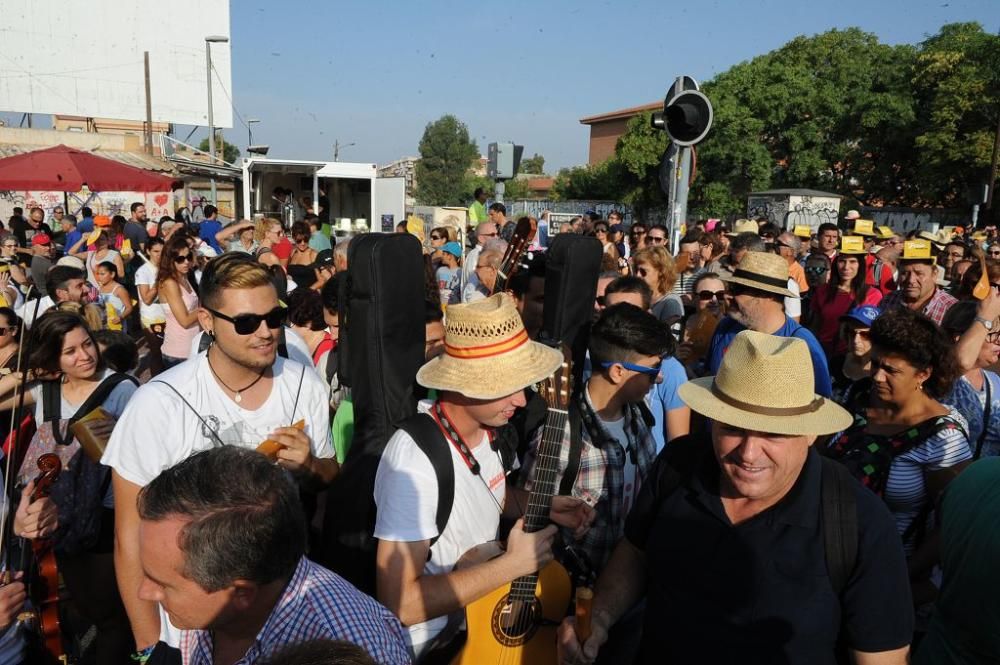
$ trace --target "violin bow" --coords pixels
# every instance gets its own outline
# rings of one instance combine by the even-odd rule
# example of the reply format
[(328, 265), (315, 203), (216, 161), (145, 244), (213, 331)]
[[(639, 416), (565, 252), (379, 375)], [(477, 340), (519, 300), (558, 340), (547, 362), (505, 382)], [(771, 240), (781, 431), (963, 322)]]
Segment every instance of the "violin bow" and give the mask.
[[(11, 414), (11, 423), (7, 439), (11, 442), (5, 462), (4, 491), (5, 509), (0, 517), (0, 561), (4, 563), (3, 583), (8, 583), (10, 579), (9, 543), (13, 535), (13, 508), (15, 480), (12, 473), (13, 459), (19, 456), (21, 441), (20, 415), (23, 410), (25, 397), (24, 386), (27, 382), (26, 375), (14, 385), (14, 398), (17, 402), (16, 410)], [(21, 324), (21, 334), (16, 363), (16, 375), (21, 375), (23, 356), (28, 355), (26, 348), (30, 346), (32, 341), (26, 322), (23, 318)], [(31, 320), (33, 324), (37, 318), (41, 298), (36, 298)], [(30, 295), (35, 286), (31, 285), (26, 295)]]

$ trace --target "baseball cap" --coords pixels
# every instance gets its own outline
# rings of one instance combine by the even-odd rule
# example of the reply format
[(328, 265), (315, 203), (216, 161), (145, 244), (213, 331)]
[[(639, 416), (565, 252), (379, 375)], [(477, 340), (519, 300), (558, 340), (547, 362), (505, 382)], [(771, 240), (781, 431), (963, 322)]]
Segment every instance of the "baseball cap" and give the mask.
[(875, 319), (879, 316), (880, 312), (877, 307), (868, 305), (851, 308), (846, 314), (840, 317), (841, 321), (850, 320), (859, 323), (865, 327), (870, 327)]
[(458, 258), (462, 256), (461, 247), (457, 241), (451, 241), (446, 243), (440, 247), (440, 251), (446, 252)]
[(51, 239), (49, 235), (45, 233), (37, 233), (31, 238), (31, 242), (32, 246), (47, 245), (51, 244)]
[(333, 251), (325, 249), (318, 252), (315, 259), (312, 268), (317, 269), (333, 266), (334, 262)]

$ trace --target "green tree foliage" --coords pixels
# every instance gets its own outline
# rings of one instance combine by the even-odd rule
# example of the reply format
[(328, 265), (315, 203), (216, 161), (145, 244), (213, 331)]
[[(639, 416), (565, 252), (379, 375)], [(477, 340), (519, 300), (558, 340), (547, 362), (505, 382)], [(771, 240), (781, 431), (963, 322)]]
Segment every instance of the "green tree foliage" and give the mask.
[(471, 197), (472, 190), (466, 190), (471, 181), (469, 177), (470, 166), (479, 155), (477, 144), (470, 138), (467, 127), (452, 115), (445, 115), (436, 121), (428, 124), (419, 145), (420, 159), (415, 166), (416, 186), (415, 196), (420, 203), (426, 205), (464, 205)]
[(569, 200), (617, 200), (618, 192), (618, 166), (615, 160), (612, 158), (601, 164), (590, 166), (581, 166), (562, 169), (555, 177), (551, 194), (554, 200), (560, 201)]
[(914, 176), (920, 192), (926, 201), (961, 206), (969, 203), (970, 188), (978, 195), (987, 179), (1000, 107), (1000, 37), (985, 33), (978, 23), (949, 24), (923, 43), (914, 63), (912, 81), (916, 115), (914, 143), (917, 157)]
[[(216, 147), (217, 155), (221, 144), (223, 147), (222, 158), (229, 163), (236, 163), (240, 155), (240, 151), (234, 144), (223, 141), (222, 131), (216, 131)], [(204, 138), (199, 145), (198, 149), (207, 153), (209, 150), (209, 138)]]
[(545, 174), (544, 167), (545, 160), (543, 156), (536, 153), (531, 157), (524, 159), (521, 162), (519, 172), (527, 174), (541, 175)]

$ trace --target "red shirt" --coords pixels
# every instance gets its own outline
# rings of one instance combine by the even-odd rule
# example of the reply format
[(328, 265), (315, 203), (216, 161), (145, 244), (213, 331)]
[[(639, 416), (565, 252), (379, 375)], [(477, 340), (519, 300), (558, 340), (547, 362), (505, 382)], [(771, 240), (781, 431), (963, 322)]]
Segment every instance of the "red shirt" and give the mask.
[[(821, 345), (828, 354), (843, 351), (845, 347), (839, 340), (839, 334), (840, 317), (846, 314), (854, 305), (854, 299), (850, 293), (834, 289), (833, 296), (830, 300), (831, 284), (823, 284), (818, 287), (812, 298), (810, 307), (814, 317), (815, 324), (814, 329), (818, 331), (817, 336)], [(878, 305), (882, 298), (881, 292), (875, 288), (869, 288), (861, 305)]]
[(282, 237), (279, 241), (273, 244), (271, 248), (272, 250), (279, 260), (286, 261), (289, 259), (294, 248), (290, 240), (286, 237)]

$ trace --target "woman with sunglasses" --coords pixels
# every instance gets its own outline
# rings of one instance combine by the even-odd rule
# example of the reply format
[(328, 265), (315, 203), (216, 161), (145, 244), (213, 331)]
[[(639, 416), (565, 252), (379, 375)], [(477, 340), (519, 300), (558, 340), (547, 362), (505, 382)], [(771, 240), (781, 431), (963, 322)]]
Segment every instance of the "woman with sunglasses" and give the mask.
[[(956, 382), (950, 394), (942, 401), (958, 410), (969, 423), (969, 438), (974, 458), (1000, 455), (1000, 375), (989, 369), (1000, 360), (1000, 295), (996, 288), (991, 288), (989, 297), (982, 301), (962, 301), (952, 306), (944, 316), (941, 327), (950, 338), (956, 340), (956, 354), (962, 374)], [(985, 327), (991, 321), (990, 328)]]
[(679, 295), (671, 293), (672, 288), (678, 277), (673, 258), (664, 246), (648, 246), (635, 253), (633, 260), (634, 273), (648, 284), (653, 292), (652, 306), (650, 310), (659, 320), (671, 325), (680, 319), (684, 313), (683, 303)]
[(194, 251), (190, 248), (187, 238), (181, 235), (175, 235), (167, 243), (162, 252), (156, 283), (161, 302), (166, 303), (165, 312), (164, 338), (161, 350), (164, 367), (168, 369), (182, 362), (188, 358), (193, 340), (201, 331), (197, 315), (199, 299), (188, 277), (194, 266)]
[(279, 258), (272, 247), (284, 237), (284, 230), (279, 220), (271, 218), (262, 218), (256, 222), (254, 232), (254, 239), (257, 245), (254, 255), (257, 261), (267, 266), (282, 266)]
[(827, 356), (831, 361), (844, 352), (845, 346), (838, 337), (840, 320), (850, 309), (867, 305), (876, 306), (882, 299), (881, 292), (866, 283), (865, 251), (862, 244), (849, 242), (853, 239), (849, 237), (844, 239), (835, 263), (835, 268), (828, 283), (818, 287), (810, 302), (810, 329), (815, 333)]
[(18, 241), (15, 235), (11, 234), (4, 235), (0, 244), (0, 264), (9, 266), (9, 270), (12, 280), (18, 289), (23, 291), (29, 282), (25, 268), (26, 266), (21, 264), (22, 258)]
[(317, 253), (309, 244), (310, 234), (309, 226), (304, 222), (296, 222), (291, 229), (291, 234), (294, 245), (288, 264), (287, 273), (298, 285), (309, 286), (314, 278), (312, 266), (314, 264)]
[(843, 365), (839, 372), (832, 375), (834, 399), (854, 414), (865, 408), (868, 404), (856, 402), (860, 394), (862, 400), (867, 400), (871, 385), (871, 356), (872, 346), (870, 338), (871, 324), (881, 314), (875, 306), (860, 306), (852, 309), (840, 319), (840, 337), (845, 346), (845, 351)]
[(610, 257), (613, 262), (614, 267), (617, 268), (617, 263), (620, 255), (615, 244), (610, 237), (609, 227), (606, 222), (600, 221), (594, 225), (594, 235), (602, 244), (604, 254)]
[(682, 337), (683, 341), (679, 347), (676, 355), (688, 368), (692, 375), (700, 374), (699, 367), (707, 351), (711, 338), (718, 323), (726, 313), (727, 305), (725, 284), (716, 272), (705, 272), (698, 276), (692, 286), (693, 303), (696, 311), (686, 319)]

